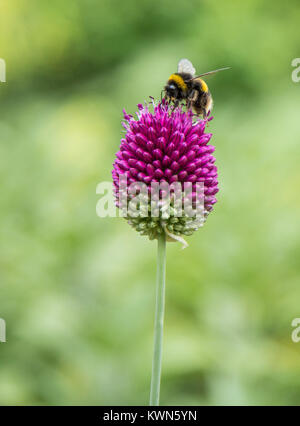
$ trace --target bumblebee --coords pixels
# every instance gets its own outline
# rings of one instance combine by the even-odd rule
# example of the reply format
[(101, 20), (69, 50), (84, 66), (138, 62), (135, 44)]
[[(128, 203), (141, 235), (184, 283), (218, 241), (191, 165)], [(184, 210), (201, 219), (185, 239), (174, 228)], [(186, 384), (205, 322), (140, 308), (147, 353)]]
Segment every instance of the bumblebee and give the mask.
[(186, 59), (181, 59), (178, 64), (178, 68), (177, 73), (172, 74), (169, 78), (163, 90), (165, 94), (165, 99), (174, 103), (174, 107), (178, 106), (181, 101), (185, 101), (188, 109), (193, 108), (197, 115), (202, 115), (205, 119), (213, 107), (213, 102), (211, 94), (205, 81), (201, 77), (206, 75), (210, 75), (231, 68), (227, 67), (212, 71), (196, 76), (196, 71), (191, 62)]

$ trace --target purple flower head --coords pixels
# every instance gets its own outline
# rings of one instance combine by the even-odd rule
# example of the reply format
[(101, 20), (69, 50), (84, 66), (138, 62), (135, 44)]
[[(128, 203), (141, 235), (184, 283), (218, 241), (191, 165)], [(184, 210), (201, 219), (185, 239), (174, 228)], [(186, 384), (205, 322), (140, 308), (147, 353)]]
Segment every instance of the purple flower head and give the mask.
[[(170, 236), (190, 235), (203, 224), (208, 214), (212, 209), (217, 200), (215, 196), (218, 191), (217, 170), (213, 154), (215, 147), (208, 144), (213, 134), (204, 132), (208, 120), (198, 120), (190, 110), (186, 112), (180, 107), (174, 108), (163, 101), (157, 105), (153, 104), (153, 113), (149, 110), (148, 106), (138, 105), (137, 119), (124, 111), (124, 119), (125, 137), (121, 141), (120, 149), (117, 153), (112, 173), (117, 206), (122, 209), (139, 194), (139, 200), (136, 199), (135, 208), (139, 211), (140, 215), (134, 215), (126, 210), (125, 217), (134, 228), (151, 239), (156, 238), (157, 234), (164, 231)], [(167, 213), (164, 199), (167, 193), (164, 189), (164, 184), (167, 189), (171, 187), (168, 194), (169, 209)], [(179, 215), (179, 206), (182, 213), (182, 207), (190, 199), (190, 204), (183, 213)], [(180, 191), (182, 196), (179, 205), (176, 195)], [(154, 190), (158, 185), (159, 195), (155, 197)], [(144, 191), (136, 188), (141, 184)], [(124, 194), (129, 198), (122, 201)], [(201, 201), (200, 206), (196, 207), (197, 201)], [(197, 212), (202, 212), (200, 220)], [(125, 179), (127, 186), (122, 186)], [(194, 214), (187, 214), (192, 210)]]

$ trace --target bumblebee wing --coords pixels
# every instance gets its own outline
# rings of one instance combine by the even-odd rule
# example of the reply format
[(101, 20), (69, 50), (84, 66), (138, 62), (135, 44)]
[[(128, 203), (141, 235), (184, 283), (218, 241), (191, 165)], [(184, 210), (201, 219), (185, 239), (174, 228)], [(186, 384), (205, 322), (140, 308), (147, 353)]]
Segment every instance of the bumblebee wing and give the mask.
[(196, 71), (191, 62), (187, 59), (181, 59), (178, 64), (178, 73), (186, 73), (191, 74), (194, 78)]
[(223, 68), (222, 68), (208, 72), (201, 74), (195, 77), (193, 77), (193, 80), (203, 76), (216, 74), (218, 72), (226, 70), (232, 68), (230, 67), (225, 67)]

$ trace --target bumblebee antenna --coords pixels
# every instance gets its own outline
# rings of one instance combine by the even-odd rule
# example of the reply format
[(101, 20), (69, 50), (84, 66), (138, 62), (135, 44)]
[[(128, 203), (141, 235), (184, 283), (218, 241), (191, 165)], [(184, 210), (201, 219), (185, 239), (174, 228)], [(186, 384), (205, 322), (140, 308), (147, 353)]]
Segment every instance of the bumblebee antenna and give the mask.
[(227, 70), (232, 68), (230, 67), (225, 67), (223, 68), (222, 68), (208, 72), (201, 74), (192, 78), (191, 80), (194, 80), (200, 77), (207, 75), (211, 75), (221, 71)]

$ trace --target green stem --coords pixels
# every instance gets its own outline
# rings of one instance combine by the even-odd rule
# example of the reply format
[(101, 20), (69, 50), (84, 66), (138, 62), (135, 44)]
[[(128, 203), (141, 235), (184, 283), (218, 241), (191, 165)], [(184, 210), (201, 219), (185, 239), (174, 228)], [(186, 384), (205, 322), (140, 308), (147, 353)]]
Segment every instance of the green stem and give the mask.
[(162, 352), (163, 331), (165, 296), (165, 281), (166, 259), (166, 237), (164, 232), (158, 238), (157, 265), (156, 301), (155, 323), (154, 332), (154, 347), (152, 368), (152, 372), (150, 396), (150, 406), (159, 406), (160, 384), (161, 374)]

